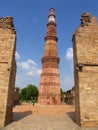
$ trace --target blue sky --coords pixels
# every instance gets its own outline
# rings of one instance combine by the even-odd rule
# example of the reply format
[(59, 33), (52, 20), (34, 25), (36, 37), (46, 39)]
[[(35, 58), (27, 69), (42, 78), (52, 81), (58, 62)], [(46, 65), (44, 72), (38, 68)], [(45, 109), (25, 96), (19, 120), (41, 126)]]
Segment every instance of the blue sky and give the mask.
[(49, 10), (52, 6), (55, 10), (56, 19), (57, 27), (57, 34), (59, 39), (57, 44), (58, 46), (58, 54), (60, 58), (60, 62), (59, 66), (60, 72), (60, 80), (61, 88), (66, 91), (72, 88), (74, 84), (73, 70), (72, 51), (73, 53), (72, 46), (72, 35), (73, 33), (79, 25), (80, 23), (80, 18), (81, 14), (85, 12), (90, 12), (94, 17), (95, 15), (98, 19), (98, 1), (92, 0), (0, 0), (0, 17), (11, 16), (14, 18), (14, 23), (17, 33), (16, 59), (17, 63), (17, 65), (16, 86), (21, 88), (25, 87), (29, 84), (33, 84), (37, 86), (38, 87), (39, 86), (40, 78), (41, 66), (42, 68), (41, 59), (42, 58), (44, 51), (44, 46), (45, 42), (44, 39), (46, 32), (46, 26), (48, 19)]

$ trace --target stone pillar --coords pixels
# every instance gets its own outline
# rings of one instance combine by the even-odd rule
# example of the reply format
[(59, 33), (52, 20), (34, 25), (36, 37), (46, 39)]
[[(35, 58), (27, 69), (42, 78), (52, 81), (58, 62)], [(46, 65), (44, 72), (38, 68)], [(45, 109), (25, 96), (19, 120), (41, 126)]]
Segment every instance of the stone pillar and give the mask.
[(56, 33), (56, 26), (54, 10), (53, 7), (51, 10), (50, 8), (50, 13), (48, 18), (47, 31), (45, 39), (45, 45), (44, 56), (42, 58), (42, 69), (40, 81), (39, 95), (38, 100), (38, 102), (39, 104), (50, 105), (48, 104), (52, 105), (52, 104), (56, 105), (57, 104), (61, 104), (60, 87), (59, 72), (59, 68), (58, 66), (59, 62), (59, 58), (57, 52), (57, 41), (58, 39)]
[(83, 13), (81, 16), (81, 23), (73, 35), (73, 43), (74, 61), (74, 68), (75, 86), (75, 102), (76, 120), (77, 124), (78, 124), (82, 127), (89, 127), (98, 126), (98, 24), (96, 18), (94, 17), (89, 13)]
[(19, 105), (19, 88), (14, 87), (16, 88), (14, 88), (14, 92), (13, 97), (14, 95), (13, 100), (13, 106)]
[(3, 18), (0, 18), (0, 127), (3, 127), (10, 123), (12, 120), (12, 115), (13, 117), (12, 113), (13, 101), (13, 92), (15, 84), (16, 65), (15, 58), (16, 39), (16, 32), (14, 28), (13, 22), (13, 18), (11, 17), (7, 17)]

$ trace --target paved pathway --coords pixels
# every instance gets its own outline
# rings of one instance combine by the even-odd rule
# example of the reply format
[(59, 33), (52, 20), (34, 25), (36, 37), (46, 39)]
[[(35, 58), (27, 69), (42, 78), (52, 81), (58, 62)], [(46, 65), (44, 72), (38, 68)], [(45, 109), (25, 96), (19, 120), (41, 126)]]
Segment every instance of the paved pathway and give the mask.
[(34, 106), (28, 105), (24, 105), (15, 107), (13, 111), (14, 111), (14, 121), (3, 129), (0, 129), (1, 130), (98, 130), (98, 127), (94, 128), (81, 128), (73, 121), (74, 117), (74, 108), (75, 107), (64, 104), (66, 105), (56, 106), (40, 106), (36, 105)]

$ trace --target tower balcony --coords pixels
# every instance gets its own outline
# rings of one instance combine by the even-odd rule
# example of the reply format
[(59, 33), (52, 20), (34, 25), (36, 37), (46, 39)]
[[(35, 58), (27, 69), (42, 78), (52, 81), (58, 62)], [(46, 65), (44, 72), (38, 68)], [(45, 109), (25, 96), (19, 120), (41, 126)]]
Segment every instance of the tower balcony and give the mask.
[(56, 62), (58, 65), (60, 61), (59, 57), (47, 56), (43, 57), (42, 56), (42, 61), (41, 59), (42, 63), (49, 62)]

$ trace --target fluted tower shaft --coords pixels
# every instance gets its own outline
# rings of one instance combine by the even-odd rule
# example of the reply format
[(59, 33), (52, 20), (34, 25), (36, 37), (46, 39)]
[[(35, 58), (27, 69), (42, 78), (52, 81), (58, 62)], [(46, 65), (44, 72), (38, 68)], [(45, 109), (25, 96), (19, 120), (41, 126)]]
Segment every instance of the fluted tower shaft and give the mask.
[(58, 40), (56, 32), (56, 26), (54, 10), (52, 7), (50, 10), (50, 13), (48, 17), (47, 30), (45, 38), (45, 42), (44, 55), (42, 58), (42, 68), (40, 80), (39, 94), (38, 101), (39, 104), (59, 104), (61, 103), (60, 96), (60, 84), (59, 69), (58, 65), (60, 60), (58, 56), (57, 49), (57, 42)]

